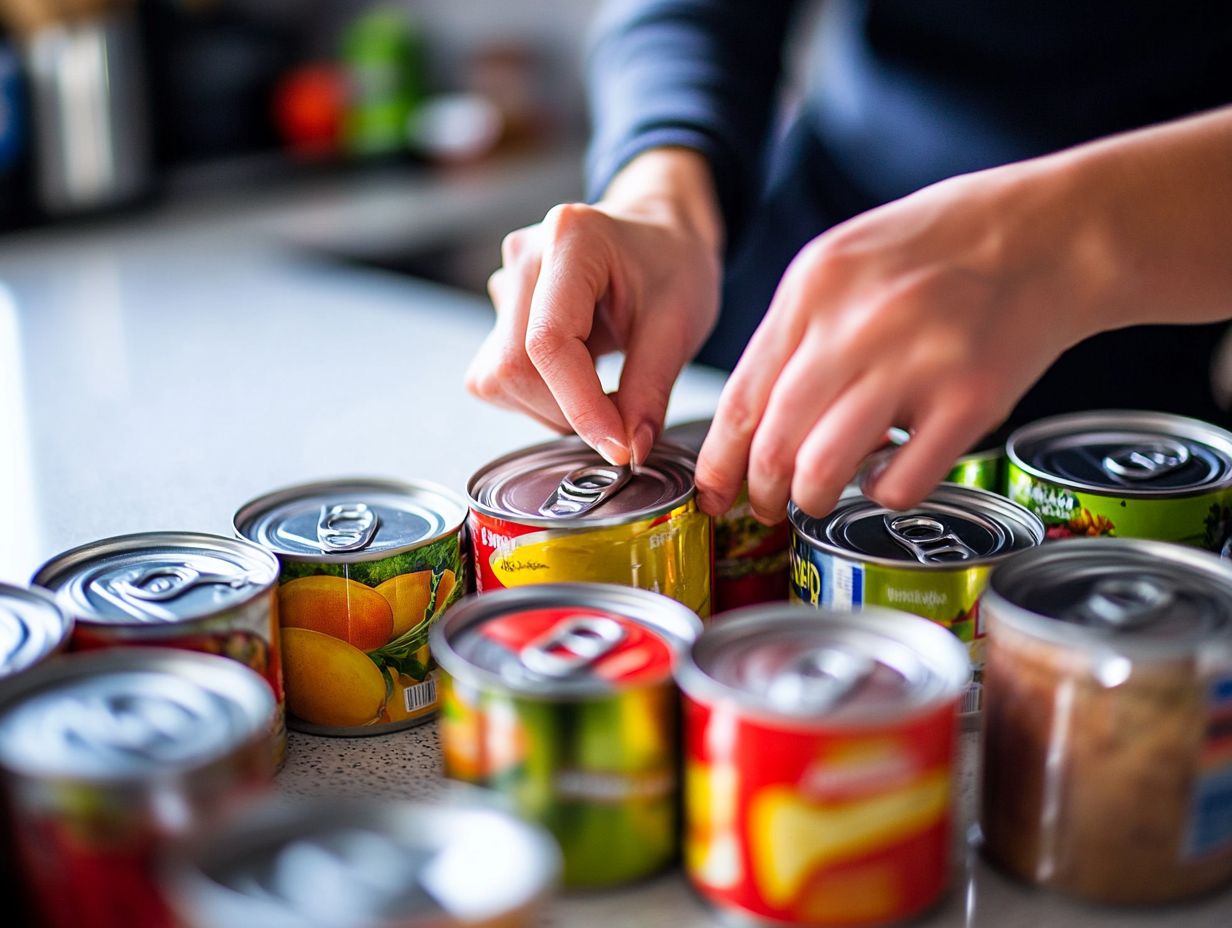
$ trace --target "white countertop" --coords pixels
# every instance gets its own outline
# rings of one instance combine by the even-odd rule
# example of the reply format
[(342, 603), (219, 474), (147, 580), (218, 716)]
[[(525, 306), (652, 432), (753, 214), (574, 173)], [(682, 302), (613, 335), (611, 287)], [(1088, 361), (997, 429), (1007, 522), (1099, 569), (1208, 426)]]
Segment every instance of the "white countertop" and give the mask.
[[(186, 529), (228, 533), (233, 509), (257, 493), (295, 481), (349, 474), (426, 478), (460, 489), (476, 466), (511, 449), (549, 437), (542, 428), (467, 397), (461, 383), (463, 368), (488, 329), (491, 310), (477, 298), (391, 275), (321, 263), (286, 246), (288, 218), (313, 213), (284, 211), (276, 221), (219, 211), (206, 222), (166, 221), (156, 216), (20, 236), (0, 245), (0, 579), (23, 583), (40, 561), (67, 547), (104, 536), (143, 530)], [(1012, 882), (968, 853), (959, 853), (954, 891), (921, 925), (1003, 928), (1065, 928), (1069, 926), (1166, 926), (1205, 928), (1232, 925), (1232, 891), (1183, 906), (1136, 912), (1080, 906)], [(353, 793), (430, 798), (442, 791), (435, 724), (387, 736), (335, 740), (294, 734), (280, 787), (295, 795)], [(675, 872), (625, 890), (565, 898), (554, 907), (551, 925), (700, 928), (714, 923)], [(698, 370), (688, 372), (674, 395), (670, 419), (681, 421), (710, 413), (722, 382), (717, 373)], [(964, 831), (974, 799), (975, 739), (963, 738), (961, 806)], [(359, 215), (356, 203), (339, 203), (330, 229)]]

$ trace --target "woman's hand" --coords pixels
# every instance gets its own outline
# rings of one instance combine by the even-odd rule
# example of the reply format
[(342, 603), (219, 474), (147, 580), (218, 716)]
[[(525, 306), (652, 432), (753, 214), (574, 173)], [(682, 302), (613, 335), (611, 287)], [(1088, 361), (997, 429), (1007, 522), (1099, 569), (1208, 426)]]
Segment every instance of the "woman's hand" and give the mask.
[[(508, 234), (502, 246), (502, 267), (489, 279), (489, 291), (497, 313), (496, 325), (467, 371), (467, 389), (481, 398), (524, 413), (561, 432), (574, 431), (613, 464), (644, 461), (662, 427), (672, 384), (712, 329), (717, 314), (721, 225), (707, 165), (700, 155), (686, 150), (660, 149), (640, 155), (620, 173), (597, 205), (568, 204), (553, 208), (541, 223)], [(596, 358), (618, 349), (626, 354), (618, 391), (610, 397), (604, 393), (594, 367)]]

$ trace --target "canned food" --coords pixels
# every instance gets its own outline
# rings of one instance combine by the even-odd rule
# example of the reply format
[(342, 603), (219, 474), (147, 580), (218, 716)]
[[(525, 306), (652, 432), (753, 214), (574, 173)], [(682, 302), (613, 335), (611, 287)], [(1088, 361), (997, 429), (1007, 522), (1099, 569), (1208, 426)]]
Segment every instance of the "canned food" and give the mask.
[(1099, 539), (1063, 542), (1019, 555), (996, 570), (984, 600), (990, 624), (985, 682), (985, 723), (981, 825), (986, 853), (1022, 879), (1100, 902), (1153, 905), (1227, 885), (1232, 876), (1232, 568), (1212, 554), (1141, 540)]
[(1045, 419), (1014, 431), (1007, 444), (1009, 497), (1038, 514), (1046, 522), (1048, 539), (1110, 535), (1171, 541), (1218, 551), (1232, 529), (1232, 434), (1204, 422), (1163, 413), (1127, 411), (1097, 411)]
[(450, 491), (428, 483), (365, 479), (345, 479), (294, 486), (259, 497), (240, 508), (233, 521), (238, 534), (277, 554), (282, 566), (278, 598), (290, 727), (323, 736), (380, 734), (419, 724), (435, 715), (438, 704), (435, 667), (428, 645), (428, 629), (437, 616), (466, 591), (462, 535), (466, 506)]
[(942, 484), (916, 508), (901, 512), (890, 510), (854, 491), (844, 495), (835, 509), (822, 519), (809, 516), (792, 503), (788, 509), (793, 531), (791, 599), (814, 606), (857, 611), (875, 604), (914, 613), (942, 625), (967, 644), (974, 667), (982, 667), (984, 627), (978, 603), (992, 567), (1014, 553), (1042, 542), (1045, 528), (1034, 514), (998, 495), (970, 487)]
[(17, 674), (35, 666), (64, 647), (73, 627), (72, 618), (61, 609), (50, 595), (41, 590), (32, 590), (0, 583), (0, 679)]
[(266, 680), (233, 660), (182, 650), (141, 648), (68, 655), (0, 683), (0, 784), (11, 827), (11, 849), (39, 925), (59, 928), (170, 928), (175, 923), (156, 884), (156, 861), (171, 839), (189, 832), (270, 783), (274, 772), (269, 732), (277, 706)]
[(547, 827), (563, 848), (565, 885), (599, 887), (635, 879), (663, 869), (676, 857), (678, 842), (677, 698), (670, 673), (676, 656), (701, 629), (699, 618), (680, 604), (646, 591), (598, 584), (554, 584), (474, 596), (455, 608), (432, 631), (432, 646), (444, 670), (441, 739), (446, 775), (506, 794), (520, 814)]
[[(768, 527), (753, 516), (745, 483), (729, 511), (714, 520), (714, 611), (718, 613), (744, 606), (786, 599), (788, 593), (790, 532), (787, 520)], [(662, 434), (665, 440), (698, 453), (711, 424), (709, 420), (700, 420), (671, 427)]]
[[(1005, 486), (1005, 449), (1003, 443), (993, 441), (987, 444), (983, 443), (958, 459), (943, 481), (1002, 494)], [(888, 430), (887, 435), (891, 444), (900, 447), (910, 440), (910, 431), (896, 427)]]
[(742, 609), (704, 631), (679, 665), (676, 676), (684, 695), (685, 761), (685, 870), (702, 897), (723, 914), (779, 924), (867, 926), (909, 918), (933, 906), (948, 883), (954, 753), (959, 696), (971, 677), (963, 646), (938, 626), (920, 618), (874, 607), (860, 616), (786, 605)]
[(236, 660), (260, 674), (271, 688), (279, 707), (274, 724), (275, 760), (281, 764), (285, 751), (284, 693), (274, 596), (278, 567), (276, 559), (255, 545), (229, 538), (186, 532), (154, 532), (114, 537), (82, 545), (56, 556), (38, 569), (31, 582), (52, 591), (63, 609), (76, 619), (70, 645), (72, 651), (127, 646), (171, 647), (216, 654)]
[(469, 482), (471, 539), (478, 592), (552, 582), (585, 581), (628, 585), (668, 595), (703, 617), (711, 615), (711, 521), (696, 505), (692, 458), (686, 450), (665, 444), (656, 446), (635, 476), (628, 467), (611, 466), (579, 439), (567, 438), (519, 451), (484, 466)]
[(230, 822), (180, 850), (166, 871), (170, 894), (186, 928), (468, 928), (527, 928), (536, 925), (559, 872), (559, 853), (545, 832), (482, 804), (420, 805), (407, 802), (332, 799), (297, 803), (271, 803)]

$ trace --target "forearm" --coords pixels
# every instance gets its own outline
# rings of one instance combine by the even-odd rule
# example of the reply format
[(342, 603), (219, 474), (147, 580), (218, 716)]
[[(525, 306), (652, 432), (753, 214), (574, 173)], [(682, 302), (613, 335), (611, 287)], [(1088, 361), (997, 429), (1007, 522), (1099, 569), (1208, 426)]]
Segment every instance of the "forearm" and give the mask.
[(1068, 200), (1068, 230), (1062, 240), (1068, 246), (1069, 276), (1083, 292), (1085, 324), (1091, 333), (1138, 324), (1211, 322), (1232, 317), (1232, 106), (1209, 113), (1106, 139), (1039, 160), (1036, 168), (1060, 178), (1061, 195)]

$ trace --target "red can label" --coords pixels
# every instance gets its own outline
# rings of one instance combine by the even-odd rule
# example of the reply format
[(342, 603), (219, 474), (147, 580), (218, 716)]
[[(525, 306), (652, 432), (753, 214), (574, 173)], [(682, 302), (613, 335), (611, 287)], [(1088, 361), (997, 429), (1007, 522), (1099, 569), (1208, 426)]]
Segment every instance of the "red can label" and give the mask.
[(777, 728), (742, 716), (730, 706), (708, 706), (686, 697), (685, 866), (699, 891), (719, 908), (791, 923), (843, 926), (865, 925), (909, 918), (937, 901), (948, 880), (955, 707), (951, 703), (900, 725), (873, 730)]

